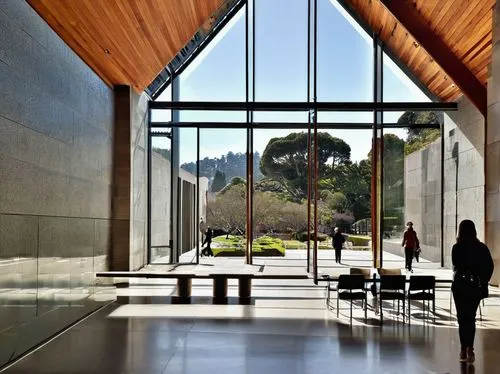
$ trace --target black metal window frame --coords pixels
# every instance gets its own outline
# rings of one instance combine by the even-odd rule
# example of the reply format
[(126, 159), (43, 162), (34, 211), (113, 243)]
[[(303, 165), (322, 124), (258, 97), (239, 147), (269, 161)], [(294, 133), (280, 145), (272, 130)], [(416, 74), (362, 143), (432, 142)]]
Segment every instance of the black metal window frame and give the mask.
[[(195, 128), (197, 135), (197, 168), (196, 172), (197, 184), (196, 192), (197, 196), (196, 207), (197, 218), (196, 237), (196, 263), (199, 263), (199, 185), (200, 129), (217, 128), (240, 128), (247, 129), (247, 155), (253, 155), (253, 129), (303, 129), (308, 131), (308, 144), (313, 145), (319, 129), (369, 129), (373, 131), (373, 137), (383, 137), (383, 129), (408, 128), (439, 128), (441, 132), (441, 194), (444, 194), (444, 154), (443, 125), (429, 124), (417, 124), (383, 123), (383, 112), (418, 111), (458, 111), (457, 103), (441, 103), (416, 78), (384, 45), (369, 29), (344, 0), (337, 0), (373, 39), (373, 88), (374, 96), (372, 102), (318, 102), (317, 97), (317, 0), (308, 0), (308, 23), (307, 102), (255, 102), (255, 0), (245, 0), (236, 7), (231, 8), (231, 15), (225, 19), (226, 24), (241, 8), (245, 8), (245, 64), (246, 100), (242, 102), (223, 102), (209, 101), (197, 102), (176, 100), (179, 96), (178, 79), (183, 70), (196, 56), (185, 59), (188, 63), (182, 65), (182, 69), (165, 68), (170, 73), (168, 87), (172, 93), (172, 102), (149, 101), (148, 112), (148, 202), (147, 206), (148, 224), (147, 238), (148, 263), (151, 263), (151, 141), (153, 137), (162, 136), (167, 134), (154, 132), (154, 128)], [(421, 90), (433, 101), (429, 102), (383, 102), (383, 52), (392, 59)], [(183, 122), (176, 119), (183, 110), (224, 111), (241, 111), (247, 114), (245, 122)], [(252, 114), (259, 111), (292, 111), (309, 113), (309, 121), (305, 123), (255, 122)], [(322, 123), (317, 121), (318, 112), (364, 112), (373, 114), (373, 122), (332, 122)], [(152, 122), (151, 112), (158, 109), (168, 109), (172, 112), (171, 122)], [(309, 207), (317, 205), (317, 189), (308, 192), (308, 221), (310, 221)], [(441, 208), (441, 266), (444, 266), (443, 229), (443, 221), (444, 207), (442, 203)], [(314, 281), (318, 283), (316, 247), (312, 254)], [(253, 163), (247, 162), (247, 178), (253, 178)], [(252, 263), (251, 251), (247, 241), (247, 250), (246, 263)], [(383, 156), (377, 160), (371, 160), (383, 171)], [(307, 258), (307, 269), (310, 273), (310, 249), (308, 243)], [(383, 202), (377, 205), (381, 219), (383, 216)], [(247, 200), (253, 198), (253, 189), (249, 187)], [(384, 220), (380, 219), (378, 233)], [(382, 176), (378, 188), (383, 187)], [(248, 227), (253, 231), (251, 219)], [(382, 237), (379, 244), (382, 254)], [(379, 266), (384, 263), (381, 255)], [(170, 247), (173, 253), (175, 243)], [(173, 209), (170, 218), (174, 219)], [(171, 196), (172, 204), (175, 197)], [(172, 158), (175, 153), (172, 148)], [(377, 157), (375, 151), (372, 157)], [(318, 165), (312, 161), (311, 165)], [(249, 7), (252, 11), (250, 17)], [(171, 259), (175, 257), (172, 252)], [(206, 39), (212, 40), (212, 36)]]

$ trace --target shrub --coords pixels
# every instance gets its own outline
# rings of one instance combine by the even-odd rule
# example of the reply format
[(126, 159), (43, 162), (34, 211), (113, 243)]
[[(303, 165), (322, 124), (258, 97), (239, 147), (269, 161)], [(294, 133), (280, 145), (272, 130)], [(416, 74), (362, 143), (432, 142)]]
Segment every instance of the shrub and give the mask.
[[(295, 239), (301, 242), (307, 242), (307, 231), (303, 231), (298, 233), (297, 233), (294, 235)], [(325, 241), (330, 238), (329, 237), (329, 236), (323, 233), (318, 233), (317, 236), (318, 241), (323, 242), (321, 241)], [(312, 233), (311, 231), (310, 238), (311, 240), (315, 240), (313, 231)]]
[(353, 246), (360, 246), (365, 247), (369, 246), (369, 242), (371, 241), (371, 237), (367, 236), (360, 236), (352, 235), (348, 235), (347, 239), (345, 240), (352, 242)]
[(306, 249), (307, 247), (306, 243), (301, 242), (297, 240), (284, 240), (283, 242), (286, 249)]

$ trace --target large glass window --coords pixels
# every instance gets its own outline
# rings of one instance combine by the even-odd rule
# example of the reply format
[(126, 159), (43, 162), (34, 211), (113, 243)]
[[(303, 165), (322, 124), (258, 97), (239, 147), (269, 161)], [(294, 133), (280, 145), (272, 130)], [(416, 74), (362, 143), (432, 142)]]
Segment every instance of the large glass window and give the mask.
[[(363, 130), (333, 129), (318, 132), (319, 158), (318, 230), (318, 267), (321, 271), (334, 274), (339, 271), (340, 264), (352, 266), (369, 266), (372, 260), (371, 249), (371, 181), (372, 175), (371, 148), (372, 130)], [(339, 265), (336, 261), (332, 239), (336, 227), (343, 234), (346, 241)]]
[[(308, 162), (307, 129), (262, 129), (254, 130), (254, 162), (258, 169), (254, 171), (253, 222), (254, 227), (253, 264), (265, 264), (266, 258), (273, 257), (284, 257), (289, 260), (296, 260), (306, 258), (307, 222)], [(304, 122), (305, 113), (295, 113), (295, 118), (288, 116), (289, 122)], [(259, 116), (271, 121), (273, 116), (262, 112)]]
[(245, 7), (243, 7), (225, 26), (210, 43), (186, 68), (179, 77), (179, 99), (183, 101), (245, 101), (246, 94), (245, 29)]
[[(245, 256), (247, 225), (252, 222), (254, 263), (265, 264), (260, 257), (274, 255), (288, 258), (304, 258), (300, 252), (307, 247), (307, 228), (319, 232), (311, 241), (320, 248), (317, 259), (321, 270), (331, 274), (343, 268), (335, 262), (331, 237), (336, 226), (343, 232), (347, 243), (347, 251), (342, 261), (350, 266), (368, 266), (374, 264), (373, 253), (389, 267), (403, 266), (403, 255), (400, 248), (405, 222), (412, 220), (421, 240), (423, 261), (438, 261), (441, 255), (442, 145), (441, 138), (442, 114), (430, 112), (388, 111), (377, 117), (377, 150), (383, 150), (383, 158), (374, 159), (373, 142), (374, 112), (320, 111), (254, 111), (250, 104), (246, 110), (204, 110), (154, 111), (152, 121), (168, 122), (173, 119), (172, 169), (171, 191), (177, 191), (171, 221), (172, 238), (177, 241), (183, 262), (196, 261), (196, 248), (205, 249), (207, 228), (213, 231), (210, 251), (216, 256)], [(429, 98), (387, 54), (383, 54), (383, 82), (374, 79), (374, 42), (336, 0), (252, 0), (237, 13), (177, 78), (174, 95), (179, 101), (288, 102), (311, 102), (315, 91), (319, 102), (373, 102), (375, 82), (383, 83), (383, 102), (430, 102)], [(314, 171), (307, 162), (315, 153), (308, 154), (308, 123), (313, 128), (313, 117), (317, 115), (319, 168), (317, 201), (318, 221), (313, 221), (313, 205), (307, 222), (309, 177)], [(247, 202), (248, 148), (253, 147), (253, 197), (251, 208)], [(165, 101), (173, 99), (168, 88), (158, 99)], [(377, 232), (377, 238), (372, 238), (372, 227), (375, 223)], [(154, 243), (161, 237), (153, 227)], [(158, 221), (159, 212), (154, 210), (152, 219)], [(308, 25), (317, 15), (317, 24)], [(215, 261), (211, 258), (201, 259), (205, 262)], [(317, 3), (317, 10), (308, 6)], [(372, 178), (372, 170), (378, 174)]]
[(369, 102), (373, 100), (373, 43), (371, 38), (342, 7), (336, 0), (317, 0), (317, 97), (318, 101), (326, 101), (351, 102), (358, 101)]
[(171, 151), (171, 138), (164, 136), (153, 136), (151, 143), (152, 147), (151, 164), (151, 231), (151, 262), (170, 263), (171, 239), (171, 196), (172, 190), (171, 175), (172, 169), (171, 162), (172, 158)]
[(301, 102), (307, 100), (307, 46), (308, 4), (307, 0), (255, 0), (255, 6), (255, 96), (255, 101), (296, 101)]
[[(442, 162), (441, 139), (441, 127), (444, 118), (442, 113), (429, 111), (425, 112), (406, 111), (404, 112), (387, 112), (383, 114), (384, 124), (398, 124), (401, 128), (384, 130), (383, 180), (382, 184), (383, 214), (382, 230), (384, 251), (392, 255), (404, 256), (401, 249), (402, 239), (406, 222), (411, 221), (419, 239), (422, 252), (419, 261), (426, 263), (430, 262), (441, 263), (441, 229), (442, 225), (441, 214), (443, 198), (441, 191), (441, 168)], [(388, 55), (383, 53), (383, 99), (387, 102), (431, 102), (429, 98)], [(384, 262), (391, 260), (387, 257)]]
[[(246, 245), (246, 201), (247, 197), (246, 188), (246, 129), (201, 129), (200, 134), (200, 193), (199, 197), (200, 209), (200, 225), (202, 245), (200, 262), (212, 262), (211, 255), (215, 257), (239, 257), (244, 258)], [(213, 236), (211, 242), (206, 240), (208, 234)]]

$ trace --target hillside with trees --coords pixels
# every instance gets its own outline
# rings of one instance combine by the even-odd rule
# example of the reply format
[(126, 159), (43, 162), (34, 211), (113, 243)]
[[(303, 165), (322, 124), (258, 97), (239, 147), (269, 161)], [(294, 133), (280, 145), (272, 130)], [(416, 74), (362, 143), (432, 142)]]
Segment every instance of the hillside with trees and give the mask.
[[(212, 183), (215, 177), (217, 172), (224, 174), (226, 182), (230, 181), (235, 177), (246, 178), (246, 168), (247, 158), (245, 153), (237, 153), (229, 152), (225, 155), (223, 155), (219, 158), (210, 158), (206, 157), (200, 160), (200, 177), (205, 177), (209, 179), (210, 183)], [(255, 173), (254, 177), (254, 181), (258, 181), (263, 177), (259, 170), (259, 166), (261, 158), (259, 152), (254, 152), (254, 169)], [(196, 162), (191, 162), (182, 164), (181, 168), (196, 176)]]

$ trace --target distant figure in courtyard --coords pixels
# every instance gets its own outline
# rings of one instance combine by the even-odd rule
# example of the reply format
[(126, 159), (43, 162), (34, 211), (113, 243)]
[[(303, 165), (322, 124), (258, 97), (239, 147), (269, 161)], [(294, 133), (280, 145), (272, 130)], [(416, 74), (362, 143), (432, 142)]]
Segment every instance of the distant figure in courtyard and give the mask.
[(202, 249), (201, 255), (204, 256), (212, 256), (213, 258), (213, 250), (212, 252), (211, 247), (212, 237), (213, 233), (210, 227), (207, 227), (205, 234), (205, 238), (202, 244), (202, 246), (206, 244), (206, 247)]
[(413, 228), (413, 224), (410, 220), (406, 225), (408, 229), (404, 233), (402, 244), (403, 249), (404, 247), (405, 259), (405, 266), (408, 271), (413, 272), (412, 265), (413, 258), (416, 250), (420, 248), (418, 238), (416, 233)]
[(335, 250), (335, 259), (336, 263), (341, 263), (341, 252), (345, 239), (340, 231), (341, 230), (337, 227), (334, 228), (334, 233), (332, 239), (332, 245)]
[(204, 238), (204, 234), (206, 230), (207, 226), (205, 222), (203, 217), (200, 217), (199, 229), (201, 234), (201, 235), (200, 239), (202, 240), (203, 243)]
[(457, 240), (452, 249), (452, 261), (454, 273), (452, 288), (453, 295), (456, 308), (459, 327), (459, 335), (461, 346), (459, 357), (460, 361), (471, 363), (475, 361), (474, 347), (475, 327), (475, 319), (477, 310), (481, 299), (488, 297), (488, 283), (493, 273), (494, 265), (490, 252), (487, 246), (478, 240), (474, 223), (470, 220), (463, 220), (459, 226)]

